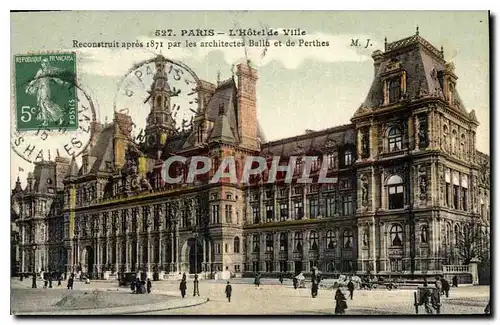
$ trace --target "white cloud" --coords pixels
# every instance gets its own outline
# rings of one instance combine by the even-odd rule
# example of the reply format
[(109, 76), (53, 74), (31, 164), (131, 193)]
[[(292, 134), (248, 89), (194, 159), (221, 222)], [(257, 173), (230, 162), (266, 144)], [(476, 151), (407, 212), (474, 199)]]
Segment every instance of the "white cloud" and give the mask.
[[(247, 45), (246, 49), (242, 47), (200, 47), (201, 42), (209, 42), (213, 41), (226, 42), (241, 41), (242, 38), (232, 37), (225, 35), (218, 35), (204, 38), (197, 41), (197, 47), (185, 47), (185, 40), (154, 39), (143, 37), (138, 39), (143, 43), (144, 47), (140, 48), (115, 48), (111, 49), (105, 48), (81, 48), (76, 50), (80, 57), (80, 71), (85, 73), (111, 77), (124, 75), (135, 63), (148, 59), (157, 54), (162, 54), (171, 59), (183, 61), (201, 61), (213, 52), (220, 51), (229, 65), (248, 59), (258, 67), (262, 67), (273, 61), (281, 62), (288, 69), (296, 69), (305, 59), (311, 59), (323, 62), (357, 62), (369, 60), (371, 52), (378, 47), (376, 43), (366, 49), (364, 47), (369, 36), (363, 35), (333, 35), (321, 33), (316, 33), (298, 37), (288, 37), (282, 36), (269, 38), (270, 45), (265, 51), (265, 47), (255, 47), (248, 46), (250, 40), (257, 41), (266, 39), (262, 37), (249, 37), (245, 39)], [(150, 40), (163, 42), (163, 48), (154, 50), (145, 46)], [(359, 47), (351, 46), (351, 39), (359, 39)], [(285, 46), (288, 39), (296, 43), (295, 47)], [(319, 42), (328, 43), (328, 46), (311, 46)], [(273, 45), (279, 40), (283, 43), (281, 47)]]

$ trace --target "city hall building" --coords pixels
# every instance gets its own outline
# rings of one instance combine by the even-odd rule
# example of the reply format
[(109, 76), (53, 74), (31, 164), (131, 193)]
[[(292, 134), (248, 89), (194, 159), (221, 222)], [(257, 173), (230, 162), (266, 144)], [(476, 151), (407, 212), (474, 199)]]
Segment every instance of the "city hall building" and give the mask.
[[(221, 82), (198, 82), (199, 109), (189, 129), (177, 133), (171, 113), (168, 85), (159, 63), (151, 89), (146, 133), (162, 141), (136, 144), (130, 132), (131, 116), (116, 112), (111, 124), (94, 123), (91, 144), (83, 154), (81, 164), (62, 158), (36, 163), (24, 189), (18, 181), (12, 192), (12, 237), (13, 267), (24, 273), (39, 271), (82, 272), (95, 278), (125, 272), (140, 272), (152, 278), (184, 273), (208, 273), (227, 270), (239, 275), (309, 272), (315, 267), (325, 274), (358, 273), (413, 275), (441, 273), (444, 265), (463, 263), (457, 247), (461, 236), (472, 222), (489, 227), (490, 156), (476, 151), (476, 132), (478, 124), (474, 111), (468, 111), (459, 97), (453, 63), (444, 61), (443, 49), (439, 50), (417, 34), (385, 45), (385, 50), (373, 52), (374, 77), (364, 101), (351, 118), (352, 123), (266, 143), (257, 120), (257, 71), (245, 63), (237, 66), (235, 77)], [(300, 156), (317, 156), (311, 167), (312, 183), (286, 182), (282, 173), (273, 183), (268, 183), (268, 172), (252, 176), (249, 184), (233, 183), (226, 179), (213, 184), (208, 181), (225, 157), (234, 157), (239, 177), (246, 157), (258, 155), (270, 162), (277, 155), (285, 166), (291, 156), (298, 156), (293, 179), (300, 177), (303, 167)], [(163, 162), (172, 155), (210, 157), (213, 167), (208, 174), (197, 177), (193, 183), (165, 184), (162, 175)], [(327, 175), (336, 182), (326, 184), (318, 183), (319, 165), (327, 164)], [(186, 165), (176, 164), (169, 173), (186, 177)]]

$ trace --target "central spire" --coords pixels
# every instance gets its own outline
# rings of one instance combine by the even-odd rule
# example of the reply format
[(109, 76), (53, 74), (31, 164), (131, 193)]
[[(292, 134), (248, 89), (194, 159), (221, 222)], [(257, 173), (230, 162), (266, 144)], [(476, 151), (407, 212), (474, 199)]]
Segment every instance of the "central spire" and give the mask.
[(149, 96), (144, 103), (150, 102), (149, 103), (151, 109), (148, 116), (145, 130), (146, 144), (149, 146), (155, 147), (162, 146), (168, 136), (177, 132), (176, 124), (171, 112), (171, 97), (176, 96), (180, 92), (172, 91), (168, 83), (168, 74), (166, 70), (168, 62), (163, 56), (159, 55), (154, 61), (155, 67), (155, 72), (150, 90), (148, 92)]

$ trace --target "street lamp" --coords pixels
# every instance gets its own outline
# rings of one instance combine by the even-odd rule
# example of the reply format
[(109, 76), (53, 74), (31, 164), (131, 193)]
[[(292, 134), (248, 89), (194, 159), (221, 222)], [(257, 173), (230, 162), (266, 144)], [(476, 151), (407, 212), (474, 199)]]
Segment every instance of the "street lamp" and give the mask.
[(36, 279), (36, 256), (37, 244), (35, 243), (33, 243), (31, 247), (33, 252), (33, 271), (32, 284), (32, 288), (37, 288)]
[(198, 260), (197, 251), (197, 247), (198, 241), (197, 243), (198, 233), (196, 228), (193, 228), (193, 233), (192, 231), (195, 241), (194, 245), (195, 247), (195, 265), (195, 274), (199, 273), (198, 272), (197, 267), (197, 258)]

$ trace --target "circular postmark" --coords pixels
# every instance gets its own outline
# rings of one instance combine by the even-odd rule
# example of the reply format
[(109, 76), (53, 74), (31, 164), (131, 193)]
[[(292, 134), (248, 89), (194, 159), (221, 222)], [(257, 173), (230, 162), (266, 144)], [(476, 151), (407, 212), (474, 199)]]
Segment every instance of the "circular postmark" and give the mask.
[(95, 106), (91, 98), (76, 78), (76, 57), (74, 53), (49, 53), (47, 54), (39, 54), (17, 55), (14, 59), (14, 90), (13, 109), (11, 109), (11, 148), (20, 157), (30, 163), (53, 160), (57, 157), (77, 157), (88, 148), (94, 129), (93, 125), (96, 121), (96, 111)]
[[(181, 62), (175, 61), (159, 55), (154, 58), (137, 63), (124, 75), (118, 84), (118, 88), (115, 94), (113, 105), (115, 113), (130, 115), (133, 121), (130, 131), (133, 138), (136, 142), (152, 145), (163, 140), (157, 137), (162, 131), (170, 134), (182, 132), (191, 128), (194, 116), (199, 110), (199, 88), (200, 80), (191, 68)], [(147, 128), (156, 129), (161, 132), (148, 132)]]

